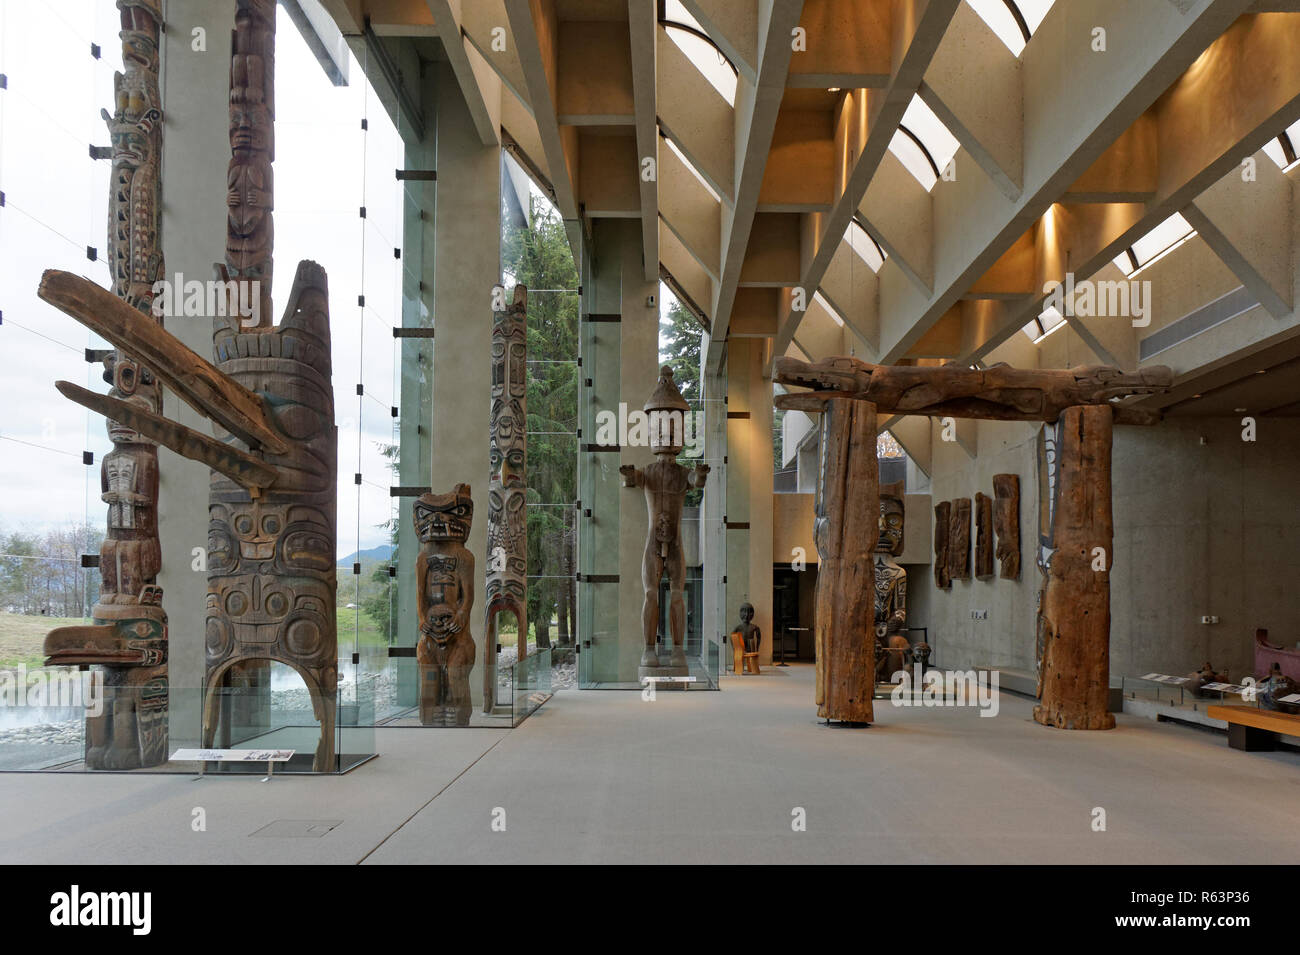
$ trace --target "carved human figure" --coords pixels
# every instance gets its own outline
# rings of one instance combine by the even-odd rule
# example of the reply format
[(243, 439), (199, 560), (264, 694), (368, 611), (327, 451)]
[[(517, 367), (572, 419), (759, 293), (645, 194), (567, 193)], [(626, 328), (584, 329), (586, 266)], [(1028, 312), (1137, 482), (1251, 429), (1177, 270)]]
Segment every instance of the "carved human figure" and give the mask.
[(425, 493), (415, 501), (412, 518), (421, 549), (416, 561), (418, 617), (421, 631), (416, 646), (419, 669), (419, 715), (423, 725), (468, 725), (472, 708), (468, 677), (476, 659), (476, 649), (470, 623), (474, 600), (475, 560), (465, 545), (472, 525), (473, 505), (469, 485), (461, 484), (446, 494)]
[(734, 627), (732, 632), (740, 634), (746, 654), (758, 652), (761, 642), (761, 629), (753, 621), (756, 609), (747, 601), (742, 603), (739, 609), (739, 623)]
[(879, 501), (878, 538), (874, 555), (874, 587), (875, 591), (874, 636), (876, 643), (876, 680), (884, 680), (905, 667), (910, 658), (910, 645), (906, 636), (907, 610), (907, 573), (895, 557), (901, 553), (904, 539), (904, 485), (902, 481), (880, 486)]
[(648, 516), (648, 530), (642, 569), (643, 588), (642, 629), (644, 647), (640, 665), (643, 670), (661, 668), (655, 647), (659, 621), (659, 583), (666, 571), (670, 587), (670, 628), (673, 644), (669, 667), (685, 674), (687, 663), (685, 652), (685, 561), (680, 532), (680, 521), (686, 492), (692, 488), (704, 488), (710, 467), (701, 463), (690, 469), (677, 463), (676, 456), (683, 450), (685, 419), (689, 406), (676, 386), (671, 368), (666, 365), (661, 368), (657, 386), (643, 407), (650, 419), (651, 447), (657, 459), (643, 470), (630, 464), (619, 467), (625, 487), (644, 489)]
[[(86, 766), (92, 769), (130, 769), (157, 765), (167, 759), (167, 619), (156, 579), (162, 565), (157, 525), (158, 476), (157, 443), (121, 421), (108, 418), (107, 431), (114, 448), (101, 460), (101, 499), (107, 506), (107, 529), (100, 553), (101, 594), (92, 612), (93, 625), (55, 629), (44, 641), (47, 665), (96, 665), (95, 679), (103, 693), (103, 706), (86, 716)], [(160, 175), (162, 116), (158, 82), (158, 43), (162, 18), (158, 0), (118, 0), (124, 70), (114, 76), (114, 112), (100, 111), (109, 131), (111, 147), (92, 150), (93, 155), (111, 158), (107, 248), (114, 294), (139, 312), (150, 314), (154, 284), (162, 275)], [(122, 351), (102, 353), (109, 396), (138, 410), (156, 414), (161, 408), (161, 393), (153, 373)]]

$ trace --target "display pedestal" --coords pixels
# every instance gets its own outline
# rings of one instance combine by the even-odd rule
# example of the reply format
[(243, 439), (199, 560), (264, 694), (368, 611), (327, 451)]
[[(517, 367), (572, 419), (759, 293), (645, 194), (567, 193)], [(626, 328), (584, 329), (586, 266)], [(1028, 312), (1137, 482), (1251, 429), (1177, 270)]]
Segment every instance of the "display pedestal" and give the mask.
[(643, 683), (649, 678), (685, 677), (689, 675), (689, 667), (685, 665), (676, 666), (668, 665), (652, 667), (642, 666), (638, 668), (638, 680)]

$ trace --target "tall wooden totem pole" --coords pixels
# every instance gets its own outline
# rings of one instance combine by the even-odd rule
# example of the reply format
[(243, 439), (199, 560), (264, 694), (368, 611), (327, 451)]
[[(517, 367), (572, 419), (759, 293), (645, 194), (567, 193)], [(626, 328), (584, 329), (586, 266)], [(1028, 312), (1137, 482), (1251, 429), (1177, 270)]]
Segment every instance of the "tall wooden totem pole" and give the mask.
[[(167, 760), (167, 620), (156, 579), (162, 563), (157, 524), (158, 466), (156, 443), (123, 421), (109, 417), (106, 428), (114, 447), (101, 462), (101, 498), (108, 506), (107, 533), (100, 552), (101, 595), (92, 612), (94, 625), (58, 628), (46, 636), (46, 665), (94, 665), (104, 695), (99, 714), (86, 717), (86, 767), (113, 770), (155, 766)], [(115, 296), (143, 315), (151, 314), (154, 284), (164, 273), (161, 239), (161, 177), (162, 117), (158, 78), (161, 13), (159, 0), (118, 0), (124, 72), (115, 75), (115, 112), (101, 111), (110, 132), (111, 147), (95, 154), (112, 158), (107, 246)], [(155, 415), (162, 409), (159, 385), (151, 370), (121, 350), (110, 350), (104, 355), (105, 379), (114, 398)]]
[[(504, 611), (514, 615), (518, 628), (518, 659), (522, 660), (527, 652), (528, 622), (526, 608), (527, 554), (526, 497), (527, 430), (526, 413), (527, 359), (526, 325), (527, 287), (517, 283), (511, 306), (494, 311), (491, 350), (490, 472), (487, 538), (489, 559), (486, 578), (485, 641), (489, 664), (496, 660), (499, 618)], [(484, 712), (490, 712), (496, 703), (497, 667), (490, 665), (484, 667)]]
[(61, 393), (214, 470), (210, 484), (203, 743), (209, 746), (216, 738), (222, 707), (221, 689), (232, 669), (251, 661), (276, 661), (295, 669), (306, 683), (322, 731), (314, 762), (316, 771), (333, 770), (337, 681), (336, 574), (337, 433), (334, 422), (327, 282), (324, 271), (315, 262), (301, 261), (280, 326), (271, 325), (274, 0), (238, 0), (232, 47), (229, 117), (232, 158), (228, 171), (227, 262), (216, 267), (222, 294), (213, 317), (215, 364), (205, 360), (122, 301), (90, 281), (54, 269), (44, 273), (39, 294), (154, 371), (159, 380), (216, 425), (214, 438), (177, 424), (149, 410), (60, 381)]

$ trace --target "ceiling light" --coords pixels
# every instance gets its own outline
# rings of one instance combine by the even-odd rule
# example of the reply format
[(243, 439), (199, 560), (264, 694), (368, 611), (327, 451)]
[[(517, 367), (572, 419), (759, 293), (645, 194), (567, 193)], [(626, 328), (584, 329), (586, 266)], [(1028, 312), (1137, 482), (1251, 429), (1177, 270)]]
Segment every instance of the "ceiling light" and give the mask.
[(1245, 413), (1248, 409), (1244, 407), (1234, 408), (1234, 413)]
[(826, 89), (828, 93), (839, 93), (841, 88), (837, 87), (831, 87)]

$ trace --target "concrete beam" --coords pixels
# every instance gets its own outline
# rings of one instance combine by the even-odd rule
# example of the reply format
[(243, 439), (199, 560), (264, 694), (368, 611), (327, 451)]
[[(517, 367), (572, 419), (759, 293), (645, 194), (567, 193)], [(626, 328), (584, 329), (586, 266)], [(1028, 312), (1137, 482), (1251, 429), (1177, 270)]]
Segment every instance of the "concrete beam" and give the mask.
[(963, 3), (957, 10), (919, 89), (920, 96), (976, 163), (1010, 200), (1020, 196), (1023, 173), (1023, 131), (1024, 119), (1021, 64), (969, 5)]
[(764, 0), (760, 7), (758, 68), (756, 82), (740, 76), (733, 115), (735, 151), (732, 158), (735, 184), (734, 201), (722, 210), (722, 268), (714, 305), (712, 339), (724, 339), (735, 294), (746, 266), (747, 250), (755, 223), (760, 191), (793, 53), (792, 32), (799, 22), (804, 0)]
[(1182, 210), (1185, 218), (1263, 306), (1276, 318), (1287, 317), (1294, 309), (1294, 236), (1293, 183), (1262, 151), (1254, 157), (1252, 178), (1247, 182), (1244, 169), (1235, 169)]
[(556, 112), (560, 125), (631, 125), (635, 118), (633, 75), (628, 25), (621, 21), (563, 21), (559, 22), (556, 70)]
[[(899, 287), (897, 296), (882, 295), (882, 360), (888, 363), (906, 354), (927, 331), (1102, 154), (1128, 128), (1135, 123), (1248, 6), (1248, 0), (1198, 0), (1183, 14), (1169, 4), (1133, 4), (1115, 0), (1098, 0), (1085, 16), (1074, 6), (1057, 3), (1047, 15), (1021, 57), (1025, 100), (1024, 153), (1024, 187), (1021, 199), (1010, 201), (992, 182), (963, 177), (935, 191), (935, 292), (925, 297), (912, 288)], [(1105, 53), (1093, 52), (1088, 24), (1107, 23), (1108, 49)], [(1072, 252), (1069, 263), (1077, 275), (1083, 262)], [(1014, 334), (1018, 326), (1012, 321), (1005, 334)]]
[(665, 132), (714, 191), (728, 199), (733, 195), (735, 147), (733, 109), (661, 28), (656, 33), (658, 101), (658, 118)]
[(930, 294), (933, 280), (934, 221), (931, 195), (891, 151), (883, 155), (858, 208), (860, 216), (869, 232), (887, 253), (893, 266), (901, 269), (923, 294)]
[[(505, 0), (505, 8), (510, 32), (514, 40), (527, 89), (527, 96), (537, 123), (538, 132), (551, 176), (554, 199), (563, 219), (576, 221), (580, 218), (576, 197), (577, 157), (566, 148), (557, 117), (556, 95), (559, 34), (559, 23), (553, 5), (534, 0)], [(571, 150), (576, 153), (576, 132), (572, 139)]]
[[(917, 91), (958, 6), (960, 0), (896, 0), (891, 24), (893, 72), (888, 86), (882, 90), (854, 90), (844, 95), (836, 133), (843, 186), (831, 211), (821, 218), (819, 240), (798, 285), (807, 290), (818, 288), (851, 219), (884, 157), (913, 93)], [(804, 314), (792, 311), (783, 319), (774, 351), (781, 354)]]
[[(660, 150), (658, 189), (660, 214), (664, 222), (676, 235), (695, 260), (706, 270), (715, 282), (719, 277), (721, 250), (721, 203), (715, 199), (670, 147)], [(706, 301), (712, 303), (712, 291)]]
[(472, 0), (468, 4), (462, 0), (460, 24), (465, 37), (497, 74), (505, 87), (515, 94), (531, 112), (527, 99), (527, 85), (514, 39), (510, 36), (504, 0)]
[(759, 3), (755, 0), (683, 0), (683, 4), (691, 15), (695, 18), (737, 69), (751, 83), (757, 82)]
[[(628, 29), (633, 86), (636, 149), (638, 163), (636, 171), (639, 183), (643, 254), (646, 281), (657, 279), (659, 266), (659, 204), (658, 189), (660, 148), (657, 117), (656, 54), (658, 31), (652, 6), (636, 0), (628, 0)], [(648, 159), (651, 168), (644, 168)]]
[(461, 22), (462, 0), (426, 0), (453, 71), (460, 87), (476, 129), (484, 146), (500, 142), (501, 81), (479, 52), (463, 37)]

